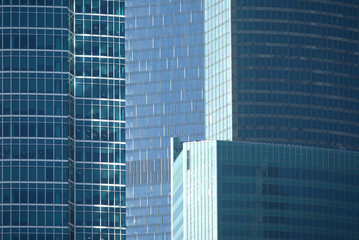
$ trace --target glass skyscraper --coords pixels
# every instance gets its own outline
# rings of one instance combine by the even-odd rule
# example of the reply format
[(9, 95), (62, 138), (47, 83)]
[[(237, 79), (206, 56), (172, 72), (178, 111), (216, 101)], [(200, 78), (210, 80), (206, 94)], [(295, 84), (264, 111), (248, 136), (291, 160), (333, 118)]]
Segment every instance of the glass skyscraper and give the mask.
[(0, 177), (1, 181), (0, 192), (0, 239), (67, 239), (68, 227), (68, 180), (67, 176), (68, 150), (67, 128), (68, 124), (67, 110), (68, 100), (68, 75), (67, 1), (8, 1), (4, 0), (0, 8), (0, 47), (0, 93)]
[(125, 137), (125, 124), (124, 113), (125, 101), (124, 80), (125, 76), (124, 65), (124, 1), (79, 1), (75, 0), (69, 2), (69, 71), (70, 75), (69, 82), (69, 239), (125, 239)]
[(173, 194), (173, 221), (172, 226), (173, 240), (190, 239), (202, 240), (211, 239), (231, 240), (240, 239), (301, 239), (305, 240), (314, 239), (358, 239), (359, 231), (359, 185), (359, 153), (355, 152), (330, 149), (271, 144), (225, 141), (208, 141), (181, 143), (176, 140), (173, 145), (174, 154), (172, 190)]
[(127, 190), (126, 202), (127, 206), (127, 239), (170, 239), (170, 137), (177, 136), (185, 141), (189, 141), (204, 138), (204, 107), (203, 84), (204, 65), (203, 38), (203, 5), (202, 0), (193, 0), (177, 1), (163, 0), (155, 1), (143, 0), (139, 1), (129, 0), (126, 4), (126, 120), (127, 127), (126, 142), (127, 176), (126, 180)]
[(281, 0), (232, 0), (204, 0), (205, 75), (205, 129), (207, 141), (183, 143), (174, 142), (172, 168), (172, 235), (175, 239), (358, 239), (358, 197), (359, 105), (359, 1)]
[(227, 0), (205, 0), (204, 4), (205, 10), (205, 63), (206, 139), (237, 140), (295, 144), (359, 150), (359, 91), (359, 3), (355, 1), (296, 1), (292, 0), (284, 1), (271, 0), (265, 1)]
[(0, 239), (125, 239), (125, 167), (124, 76), (124, 1), (56, 1), (32, 0), (10, 1), (4, 0), (0, 8), (0, 75), (0, 159), (0, 177), (1, 181), (0, 194)]

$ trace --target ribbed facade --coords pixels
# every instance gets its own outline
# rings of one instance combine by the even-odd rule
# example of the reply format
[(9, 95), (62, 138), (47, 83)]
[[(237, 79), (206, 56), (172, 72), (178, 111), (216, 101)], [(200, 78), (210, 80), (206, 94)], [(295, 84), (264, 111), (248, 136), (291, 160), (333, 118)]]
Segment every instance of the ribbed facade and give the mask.
[(126, 116), (127, 130), (126, 134), (127, 188), (127, 239), (170, 239), (170, 137), (177, 136), (184, 140), (204, 139), (204, 135), (203, 56), (203, 11), (202, 0), (171, 1), (167, 0), (152, 1), (146, 0), (142, 1), (128, 0), (126, 4)]

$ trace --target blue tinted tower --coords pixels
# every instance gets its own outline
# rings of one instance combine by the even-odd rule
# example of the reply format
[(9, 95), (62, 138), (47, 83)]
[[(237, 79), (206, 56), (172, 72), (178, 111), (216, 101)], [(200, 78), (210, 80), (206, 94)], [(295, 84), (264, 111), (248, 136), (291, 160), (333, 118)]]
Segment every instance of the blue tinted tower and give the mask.
[(203, 38), (203, 4), (201, 0), (168, 1), (170, 0), (151, 1), (147, 0), (141, 1), (126, 1), (126, 115), (127, 131), (126, 135), (127, 187), (127, 239), (170, 239), (170, 137), (177, 136), (186, 141), (204, 138), (204, 107), (203, 84), (204, 65)]
[(36, 1), (32, 0), (12, 1), (0, 1), (0, 123), (0, 239), (67, 239), (68, 233), (68, 182), (67, 178), (68, 152), (67, 126), (68, 82), (67, 12), (67, 1)]
[(206, 141), (185, 143), (174, 141), (172, 168), (173, 235), (175, 239), (358, 239), (358, 203), (358, 193), (359, 107), (358, 81), (359, 71), (359, 5), (358, 1), (280, 0), (257, 1), (237, 0), (204, 0), (205, 61), (205, 87)]
[(359, 27), (359, 5), (357, 1), (271, 1), (247, 1), (243, 0), (229, 1), (204, 1), (205, 21), (206, 82), (205, 86), (206, 110), (206, 138), (213, 139), (297, 144), (301, 145), (340, 148), (359, 151), (359, 127), (357, 123), (359, 118), (358, 68), (359, 41), (358, 37)]
[(124, 1), (45, 1), (41, 0), (9, 1), (0, 1), (0, 47), (0, 177), (1, 181), (0, 194), (0, 239), (125, 239), (125, 172), (124, 71)]
[(125, 117), (124, 113), (125, 101), (124, 80), (125, 76), (124, 65), (124, 1), (120, 0), (108, 1), (76, 1), (69, 1), (69, 134), (69, 239), (125, 239), (125, 139)]
[(358, 182), (359, 152), (278, 144), (255, 143), (228, 141), (217, 141), (183, 142), (174, 141), (172, 172), (172, 234), (173, 240), (189, 239), (197, 240), (212, 239), (231, 240), (244, 239), (248, 240), (255, 239), (331, 239), (335, 240), (348, 239), (358, 239), (359, 204), (357, 204), (359, 196)]

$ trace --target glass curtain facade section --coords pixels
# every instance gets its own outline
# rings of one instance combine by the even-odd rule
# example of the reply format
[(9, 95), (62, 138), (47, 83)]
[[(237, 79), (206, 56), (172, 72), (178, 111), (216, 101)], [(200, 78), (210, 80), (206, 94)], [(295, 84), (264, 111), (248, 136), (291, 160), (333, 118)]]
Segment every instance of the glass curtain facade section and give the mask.
[(231, 41), (231, 3), (227, 0), (204, 0), (204, 25), (205, 35), (204, 33), (205, 55), (205, 125), (206, 139), (216, 139), (227, 140), (232, 139), (233, 126), (232, 119), (232, 82)]
[(70, 73), (69, 82), (69, 218), (69, 239), (125, 239), (125, 190), (125, 124), (124, 113), (125, 103), (124, 42), (124, 1), (75, 0), (69, 2), (69, 42), (70, 50), (69, 69)]
[[(172, 195), (171, 202), (171, 229), (173, 229), (171, 232), (171, 240), (177, 240), (183, 239), (183, 179), (183, 166), (182, 162), (183, 160), (183, 156), (182, 152), (183, 146), (182, 142), (180, 142), (179, 138), (171, 138), (171, 164), (172, 162), (171, 170), (172, 174), (171, 175), (171, 191)], [(177, 161), (173, 161), (176, 159), (181, 159)]]
[[(177, 186), (178, 197), (173, 198), (173, 215), (182, 216), (183, 220), (176, 228), (172, 228), (174, 236), (183, 234), (183, 239), (221, 239), (225, 240), (246, 239), (358, 239), (359, 230), (359, 207), (358, 203), (359, 197), (358, 183), (359, 154), (355, 152), (296, 146), (223, 141), (204, 141), (198, 142), (183, 143), (183, 149), (173, 164), (173, 175), (177, 177), (173, 183), (173, 187)], [(215, 208), (218, 214), (213, 223), (210, 221), (212, 193), (216, 198)], [(206, 236), (207, 228), (217, 230), (217, 234), (212, 237)]]
[(171, 205), (174, 210), (173, 211), (171, 217), (171, 228), (174, 229), (171, 235), (172, 239), (175, 240), (179, 240), (184, 238), (183, 229), (183, 175), (183, 163), (182, 165), (183, 158), (182, 153), (178, 158), (178, 159), (182, 159), (177, 161), (173, 164), (172, 174), (173, 173), (171, 176), (172, 177), (171, 181), (172, 185), (171, 191), (173, 194), (173, 196), (171, 200)]
[[(229, 24), (219, 25), (219, 33), (226, 32), (231, 39), (231, 85), (226, 83), (232, 93), (232, 108), (231, 113), (233, 124), (231, 140), (236, 140), (285, 143), (336, 148), (343, 147), (348, 150), (358, 150), (359, 132), (358, 120), (359, 116), (358, 60), (359, 32), (359, 5), (357, 1), (331, 1), (330, 3), (321, 1), (279, 1), (275, 0), (263, 1), (247, 1), (237, 0), (231, 2), (226, 14), (230, 16), (230, 31), (226, 31)], [(206, 89), (206, 102), (214, 101), (217, 97), (210, 94), (211, 88), (207, 87), (213, 74), (208, 71)], [(222, 131), (223, 126), (215, 121), (209, 124), (209, 115), (207, 117), (208, 130), (214, 133)], [(218, 12), (206, 7), (205, 26), (209, 25)], [(209, 27), (206, 31), (206, 49), (213, 50), (210, 40), (215, 37)], [(211, 139), (223, 139), (222, 135), (206, 134)], [(217, 86), (214, 91), (220, 94), (228, 88)], [(218, 41), (218, 49), (226, 49), (227, 43)], [(227, 61), (218, 61), (215, 67), (219, 70)], [(207, 53), (205, 63), (214, 61)], [(216, 106), (208, 106), (209, 112), (215, 110)]]
[(179, 1), (161, 0), (157, 1), (141, 0), (128, 0), (126, 4), (126, 116), (127, 130), (126, 134), (127, 188), (127, 239), (170, 239), (170, 137), (177, 136), (184, 140), (204, 139), (203, 66), (203, 13), (202, 0), (189, 0)]
[(218, 199), (217, 190), (217, 162), (216, 142), (212, 141), (202, 141), (200, 142), (187, 142), (178, 144), (173, 146), (173, 152), (178, 152), (177, 156), (173, 153), (172, 166), (172, 180), (171, 185), (173, 192), (173, 196), (171, 206), (172, 223), (171, 227), (172, 239), (177, 240), (188, 239), (205, 240), (209, 239), (214, 240), (223, 238), (218, 238), (218, 218), (217, 203)]
[(68, 120), (67, 105), (68, 100), (67, 91), (68, 74), (67, 67), (68, 54), (67, 47), (67, 1), (55, 1), (31, 0), (11, 1), (5, 0), (0, 2), (0, 176), (0, 239), (8, 240), (47, 239), (68, 239), (68, 208), (67, 157), (68, 152), (67, 127)]
[(358, 185), (359, 181), (359, 156), (358, 152), (343, 151), (318, 148), (278, 145), (260, 144), (237, 142), (217, 142), (218, 186), (218, 233), (219, 239), (233, 240), (238, 239), (330, 239), (358, 239), (359, 231), (359, 207), (358, 203), (359, 197)]
[(342, 147), (353, 150), (359, 150), (359, 31), (359, 1), (336, 1), (324, 2), (315, 0), (309, 1), (272, 1), (232, 1), (232, 39), (233, 91), (237, 95), (233, 99), (233, 124), (236, 126), (233, 139), (250, 141), (273, 142), (282, 142), (305, 145), (337, 148)]

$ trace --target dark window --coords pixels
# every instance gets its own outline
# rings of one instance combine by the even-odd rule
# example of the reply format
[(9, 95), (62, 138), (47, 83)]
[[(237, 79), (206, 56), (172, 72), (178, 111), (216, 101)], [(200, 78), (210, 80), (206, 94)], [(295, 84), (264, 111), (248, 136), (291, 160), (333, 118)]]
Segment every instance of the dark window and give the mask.
[(190, 160), (191, 162), (190, 150), (187, 150), (187, 170), (191, 169), (190, 168)]

